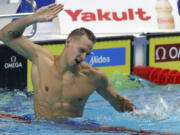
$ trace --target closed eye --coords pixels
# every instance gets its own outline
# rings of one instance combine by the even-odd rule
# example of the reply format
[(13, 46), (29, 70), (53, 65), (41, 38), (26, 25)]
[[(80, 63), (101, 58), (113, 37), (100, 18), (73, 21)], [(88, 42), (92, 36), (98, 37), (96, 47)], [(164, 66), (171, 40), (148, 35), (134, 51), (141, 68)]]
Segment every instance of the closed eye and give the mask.
[(86, 52), (86, 50), (84, 49), (80, 49), (81, 54), (82, 53)]
[(87, 51), (86, 49), (81, 48), (80, 51), (80, 53), (86, 53), (86, 56), (88, 56), (93, 53), (91, 51)]

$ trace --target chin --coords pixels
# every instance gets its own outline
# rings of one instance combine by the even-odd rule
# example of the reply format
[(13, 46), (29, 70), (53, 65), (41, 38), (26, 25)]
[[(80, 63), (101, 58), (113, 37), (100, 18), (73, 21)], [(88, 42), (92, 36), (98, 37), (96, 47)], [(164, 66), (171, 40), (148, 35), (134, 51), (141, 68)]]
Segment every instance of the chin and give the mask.
[(80, 64), (74, 63), (70, 64), (71, 67), (75, 67)]

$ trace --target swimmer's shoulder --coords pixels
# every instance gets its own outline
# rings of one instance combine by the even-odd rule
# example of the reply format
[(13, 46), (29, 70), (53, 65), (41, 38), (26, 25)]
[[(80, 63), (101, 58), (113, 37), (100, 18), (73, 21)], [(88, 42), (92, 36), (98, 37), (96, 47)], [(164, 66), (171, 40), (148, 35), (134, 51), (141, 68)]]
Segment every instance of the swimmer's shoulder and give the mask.
[(96, 87), (96, 90), (101, 89), (103, 89), (108, 86), (109, 83), (108, 78), (106, 74), (103, 70), (92, 67), (91, 65), (85, 62), (82, 62), (81, 64), (82, 70), (81, 68), (81, 73), (85, 74), (86, 75), (93, 80), (94, 83)]
[(89, 72), (95, 76), (93, 77), (99, 78), (97, 79), (107, 78), (106, 74), (103, 70), (92, 67), (91, 65), (85, 62), (82, 62), (80, 65), (81, 69), (85, 69)]

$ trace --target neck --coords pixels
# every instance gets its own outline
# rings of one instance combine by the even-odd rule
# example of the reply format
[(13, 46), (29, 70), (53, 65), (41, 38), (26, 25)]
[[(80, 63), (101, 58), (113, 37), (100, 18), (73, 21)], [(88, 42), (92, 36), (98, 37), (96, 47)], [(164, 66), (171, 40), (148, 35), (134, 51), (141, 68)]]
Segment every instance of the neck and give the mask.
[(58, 61), (56, 62), (58, 62), (58, 66), (60, 69), (62, 73), (64, 73), (68, 71), (73, 72), (75, 72), (77, 68), (77, 66), (69, 66), (67, 62), (65, 53), (63, 51)]

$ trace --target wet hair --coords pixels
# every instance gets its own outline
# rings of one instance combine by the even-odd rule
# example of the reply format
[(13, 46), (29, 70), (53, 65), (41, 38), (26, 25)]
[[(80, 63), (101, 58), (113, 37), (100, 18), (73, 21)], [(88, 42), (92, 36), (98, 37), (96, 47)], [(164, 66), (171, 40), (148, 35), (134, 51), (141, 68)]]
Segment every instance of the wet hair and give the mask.
[(93, 32), (86, 28), (82, 27), (77, 29), (76, 29), (71, 32), (68, 37), (68, 38), (72, 37), (71, 38), (75, 39), (80, 37), (84, 35), (88, 37), (88, 39), (92, 41), (94, 44), (96, 42), (96, 38)]

